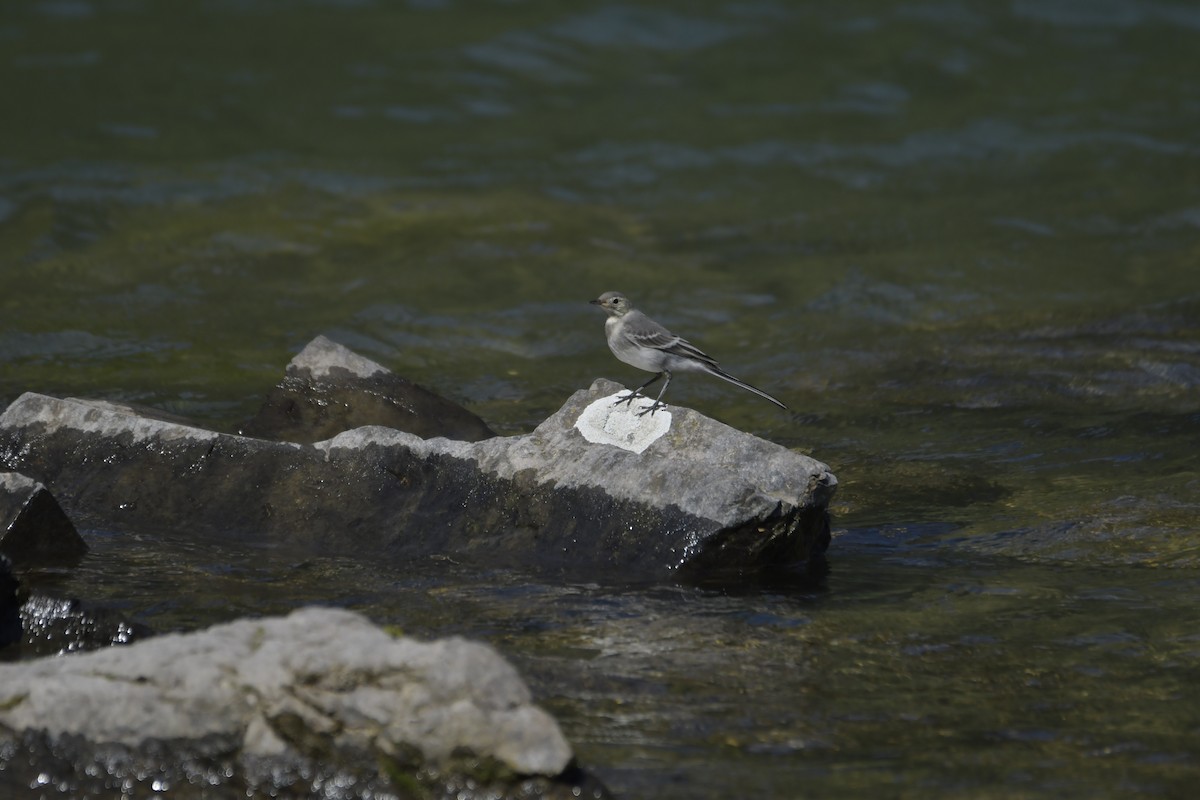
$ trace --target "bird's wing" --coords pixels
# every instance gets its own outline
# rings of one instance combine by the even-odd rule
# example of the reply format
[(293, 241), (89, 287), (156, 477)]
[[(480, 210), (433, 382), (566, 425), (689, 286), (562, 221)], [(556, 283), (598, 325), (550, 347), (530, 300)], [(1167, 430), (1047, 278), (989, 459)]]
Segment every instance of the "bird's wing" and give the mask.
[(714, 368), (718, 367), (717, 361), (686, 340), (676, 336), (673, 344), (667, 347), (659, 348), (667, 352), (679, 356), (696, 360)]
[(713, 367), (717, 367), (717, 362), (712, 358), (686, 340), (672, 333), (662, 325), (640, 313), (636, 320), (630, 320), (635, 324), (626, 324), (624, 332), (630, 341), (638, 345), (659, 350), (677, 356), (698, 360)]

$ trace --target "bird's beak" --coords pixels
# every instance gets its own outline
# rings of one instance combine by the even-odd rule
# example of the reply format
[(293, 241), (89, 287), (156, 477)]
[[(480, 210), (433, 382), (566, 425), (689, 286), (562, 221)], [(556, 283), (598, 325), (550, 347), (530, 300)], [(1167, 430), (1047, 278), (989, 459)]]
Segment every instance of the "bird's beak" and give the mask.
[(601, 301), (598, 299), (594, 299), (589, 301), (590, 304), (599, 305), (601, 305)]

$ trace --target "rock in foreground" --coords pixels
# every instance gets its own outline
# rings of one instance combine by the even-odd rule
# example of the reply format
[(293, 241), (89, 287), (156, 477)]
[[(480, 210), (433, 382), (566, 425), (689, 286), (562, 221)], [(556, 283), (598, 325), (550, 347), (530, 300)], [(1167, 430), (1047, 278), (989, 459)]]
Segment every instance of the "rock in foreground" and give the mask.
[[(246, 786), (273, 794), (324, 794), (317, 787), (340, 786), (339, 796), (387, 795), (420, 796), (458, 784), (475, 786), (479, 796), (520, 796), (568, 797), (586, 784), (586, 796), (603, 796), (597, 784), (570, 772), (572, 753), (553, 718), (532, 703), (528, 689), (513, 668), (488, 646), (455, 638), (426, 643), (391, 636), (355, 613), (312, 607), (281, 618), (237, 621), (192, 634), (162, 636), (122, 648), (0, 666), (0, 759), (0, 774), (34, 770), (27, 786), (50, 783), (71, 788), (63, 794), (89, 795), (134, 776), (172, 788), (171, 796), (245, 796)], [(48, 748), (57, 758), (41, 762)]]

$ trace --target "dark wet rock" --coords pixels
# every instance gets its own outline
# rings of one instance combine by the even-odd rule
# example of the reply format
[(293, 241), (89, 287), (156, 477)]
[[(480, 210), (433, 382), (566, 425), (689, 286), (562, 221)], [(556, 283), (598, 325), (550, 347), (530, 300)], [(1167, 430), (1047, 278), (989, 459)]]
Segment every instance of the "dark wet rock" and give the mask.
[(74, 599), (52, 597), (26, 587), (19, 592), (20, 585), (10, 570), (16, 568), (27, 578), (32, 569), (76, 564), (86, 553), (86, 544), (50, 492), (43, 484), (18, 473), (0, 472), (0, 638), (0, 648), (6, 648), (3, 657), (12, 659), (79, 651), (126, 643), (151, 634), (148, 628), (128, 621), (118, 613)]
[(7, 556), (18, 569), (25, 569), (38, 566), (70, 564), (77, 562), (87, 551), (87, 546), (50, 492), (41, 483), (18, 473), (0, 471), (0, 554)]
[(284, 380), (273, 389), (257, 415), (239, 430), (243, 435), (282, 441), (313, 443), (360, 426), (375, 425), (406, 431), (422, 438), (443, 437), (465, 441), (479, 441), (496, 435), (479, 417), (462, 407), (388, 370), (384, 367), (320, 335), (310, 343), (288, 364)]
[(129, 620), (118, 612), (77, 599), (55, 597), (23, 587), (11, 570), (9, 561), (0, 554), (0, 660), (14, 660), (92, 650), (119, 644), (125, 644), (154, 635), (147, 626)]
[(118, 796), (130, 783), (142, 793), (153, 785), (175, 797), (245, 797), (247, 791), (274, 796), (451, 796), (450, 787), (470, 788), (464, 797), (605, 797), (604, 788), (574, 767), (571, 749), (553, 718), (532, 703), (529, 690), (514, 669), (489, 646), (454, 638), (425, 643), (393, 637), (360, 616), (344, 610), (308, 608), (280, 618), (238, 621), (191, 634), (162, 636), (122, 648), (0, 666), (0, 772), (28, 785), (64, 786), (63, 796)]
[(11, 570), (11, 563), (0, 553), (0, 649), (19, 641), (22, 635), (22, 628), (20, 612), (19, 583)]
[(22, 631), (18, 650), (5, 656), (27, 658), (93, 650), (119, 644), (127, 644), (151, 636), (154, 632), (145, 625), (131, 621), (119, 613), (75, 598), (59, 598), (32, 591), (19, 608), (19, 621)]
[(679, 407), (644, 418), (611, 404), (619, 385), (603, 380), (574, 396), (531, 434), (472, 442), (422, 438), (385, 427), (358, 428), (314, 445), (273, 442), (212, 432), (147, 418), (109, 403), (24, 394), (0, 416), (0, 462), (38, 478), (79, 518), (108, 529), (156, 531), (181, 525), (219, 535), (282, 537), (320, 551), (350, 553), (371, 558), (444, 555), (512, 566), (634, 578), (673, 575), (679, 570), (747, 569), (796, 563), (821, 552), (828, 542), (827, 506), (837, 483), (826, 465)]

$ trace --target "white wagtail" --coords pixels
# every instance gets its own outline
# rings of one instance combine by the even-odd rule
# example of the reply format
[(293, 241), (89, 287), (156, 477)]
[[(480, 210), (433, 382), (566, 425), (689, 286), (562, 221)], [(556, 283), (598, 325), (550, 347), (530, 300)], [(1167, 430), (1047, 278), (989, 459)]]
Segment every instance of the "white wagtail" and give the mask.
[(667, 406), (660, 401), (670, 382), (673, 371), (696, 371), (708, 373), (754, 393), (785, 409), (785, 405), (765, 392), (724, 372), (714, 359), (633, 307), (629, 300), (620, 292), (610, 291), (589, 302), (603, 308), (609, 314), (604, 324), (609, 348), (620, 361), (643, 370), (656, 373), (651, 379), (627, 395), (618, 399), (616, 403), (631, 402), (644, 389), (665, 376), (666, 381), (652, 405), (638, 412), (638, 417), (657, 410)]

